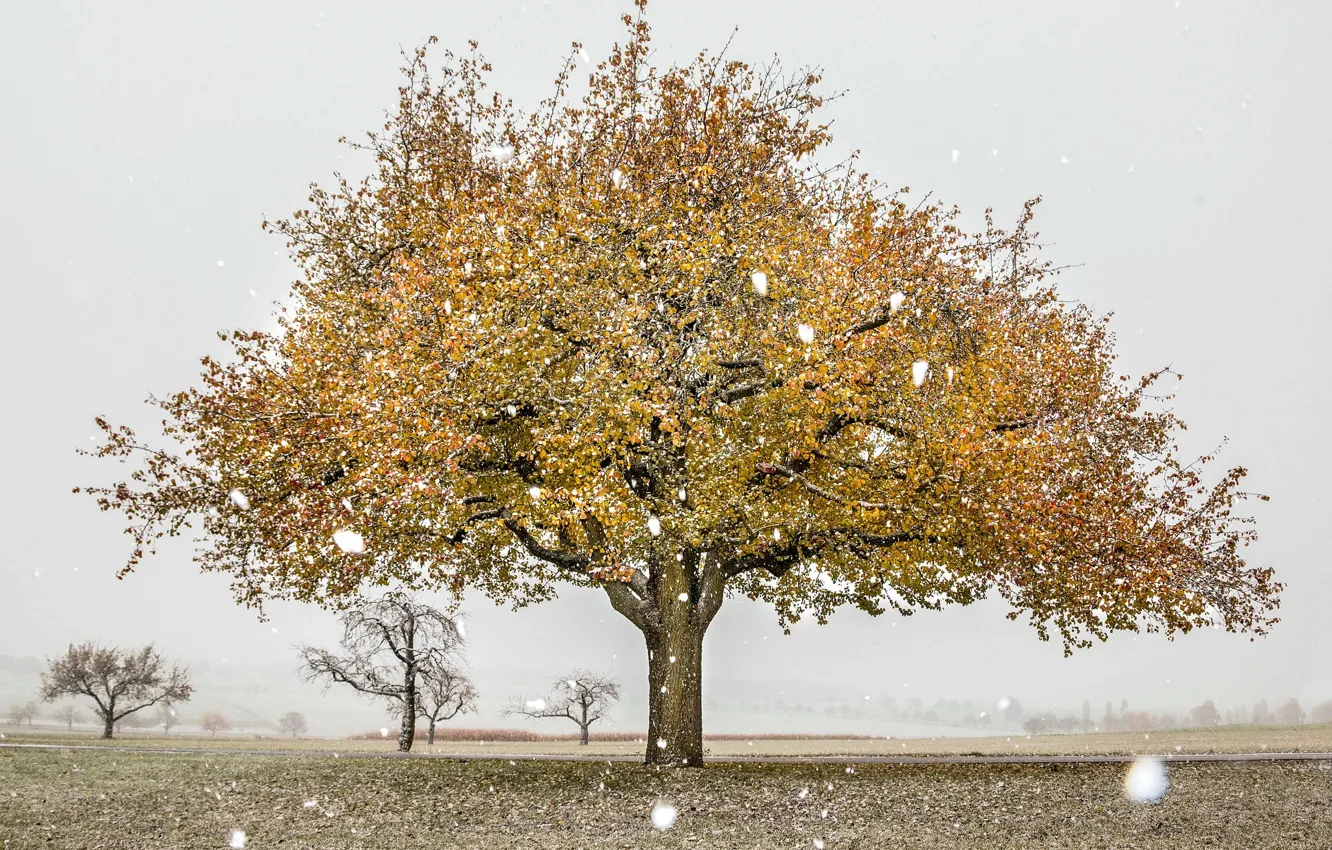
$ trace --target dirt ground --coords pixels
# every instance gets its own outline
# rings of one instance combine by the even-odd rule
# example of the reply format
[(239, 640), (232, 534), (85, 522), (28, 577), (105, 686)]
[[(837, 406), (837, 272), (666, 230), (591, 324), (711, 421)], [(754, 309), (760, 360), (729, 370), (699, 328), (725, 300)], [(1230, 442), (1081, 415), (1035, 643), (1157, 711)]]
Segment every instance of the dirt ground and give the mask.
[[(1130, 803), (1123, 793), (1123, 764), (914, 766), (825, 765), (721, 764), (693, 770), (660, 771), (633, 764), (316, 758), (241, 755), (149, 754), (115, 750), (22, 750), (0, 749), (0, 835), (3, 848), (226, 848), (233, 830), (246, 832), (246, 848), (486, 848), (490, 847), (599, 848), (826, 848), (1201, 848), (1332, 847), (1332, 762), (1169, 764), (1170, 790), (1159, 804)], [(654, 829), (649, 815), (659, 800), (678, 808), (677, 822), (665, 833)]]

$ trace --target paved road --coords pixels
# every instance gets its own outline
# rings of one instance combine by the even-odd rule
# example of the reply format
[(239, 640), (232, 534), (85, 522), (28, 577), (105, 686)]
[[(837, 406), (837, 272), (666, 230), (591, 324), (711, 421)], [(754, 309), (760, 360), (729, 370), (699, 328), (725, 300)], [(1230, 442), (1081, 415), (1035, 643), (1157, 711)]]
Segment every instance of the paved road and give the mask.
[[(340, 753), (328, 751), (176, 748), (126, 746), (0, 743), (0, 749), (88, 750), (178, 755), (303, 757), (312, 758), (378, 758), (439, 759), (463, 761), (484, 760), (641, 763), (642, 757), (634, 755), (614, 755), (604, 756), (560, 754), (556, 755), (491, 753), (481, 754), (437, 753), (357, 752)], [(873, 765), (1058, 764), (1103, 763), (1130, 763), (1139, 756), (1129, 755), (1015, 755), (980, 756), (710, 756), (704, 760), (708, 763), (733, 763)], [(1332, 761), (1332, 752), (1261, 753), (1191, 753), (1153, 754), (1162, 761), (1187, 763), (1226, 762)]]

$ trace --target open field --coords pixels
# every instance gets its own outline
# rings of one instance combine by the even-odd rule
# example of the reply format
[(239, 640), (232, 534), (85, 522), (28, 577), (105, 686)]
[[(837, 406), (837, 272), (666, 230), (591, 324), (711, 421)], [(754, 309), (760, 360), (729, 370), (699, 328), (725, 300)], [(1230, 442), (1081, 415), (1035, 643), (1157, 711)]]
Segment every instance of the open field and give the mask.
[[(1197, 729), (1166, 730), (1149, 733), (1026, 736), (1018, 734), (987, 738), (825, 739), (779, 740), (708, 740), (704, 748), (712, 756), (799, 756), (842, 755), (853, 756), (948, 755), (1060, 755), (1279, 752), (1332, 752), (1332, 724), (1289, 726), (1238, 726)], [(130, 733), (108, 742), (88, 733), (72, 733), (2, 727), (8, 743), (76, 743), (84, 745), (166, 747), (178, 749), (356, 752), (393, 752), (396, 748), (396, 739), (315, 739), (169, 736)], [(510, 754), (627, 756), (642, 753), (646, 744), (634, 742), (595, 742), (583, 748), (572, 741), (532, 741), (500, 742), (444, 741), (430, 747), (418, 741), (412, 752), (456, 753), (475, 758)]]
[[(1086, 848), (1319, 847), (1332, 843), (1332, 762), (1170, 764), (1171, 791), (1160, 804), (1131, 804), (1121, 792), (1124, 765), (857, 766), (850, 774), (840, 765), (730, 764), (683, 771), (658, 771), (631, 764), (319, 758), (192, 754), (170, 755), (100, 750), (0, 750), (0, 833), (5, 848), (224, 848), (233, 828), (247, 832), (247, 847), (396, 848), (532, 847), (553, 848), (811, 848), (817, 838), (829, 848)], [(679, 821), (665, 834), (654, 831), (648, 815), (659, 798), (679, 807)]]

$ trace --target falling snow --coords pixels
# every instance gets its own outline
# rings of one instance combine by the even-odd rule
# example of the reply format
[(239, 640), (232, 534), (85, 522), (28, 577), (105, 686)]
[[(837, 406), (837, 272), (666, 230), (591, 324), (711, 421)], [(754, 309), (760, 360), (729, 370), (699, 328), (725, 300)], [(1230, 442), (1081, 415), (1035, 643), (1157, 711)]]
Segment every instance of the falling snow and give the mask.
[(360, 554), (364, 552), (365, 548), (364, 539), (360, 533), (345, 529), (337, 532), (332, 536), (335, 543), (344, 553), (353, 554)]
[(655, 516), (650, 516), (648, 520), (648, 527), (652, 536), (659, 536), (661, 532), (660, 520)]
[(800, 340), (807, 345), (813, 342), (814, 336), (814, 330), (812, 326), (808, 324), (801, 323), (798, 327), (798, 335)]
[(913, 384), (917, 387), (922, 386), (927, 377), (929, 369), (928, 361), (918, 360), (912, 364), (912, 376)]
[(751, 276), (751, 280), (755, 293), (761, 296), (766, 296), (768, 291), (768, 284), (766, 272), (761, 271), (754, 271)]
[(235, 506), (242, 510), (248, 510), (250, 507), (250, 502), (248, 498), (244, 493), (237, 489), (232, 489), (229, 494), (229, 498)]
[(242, 830), (231, 830), (229, 838), (229, 847), (235, 850), (244, 850), (247, 840), (246, 832)]
[(654, 807), (651, 814), (651, 820), (653, 825), (657, 830), (662, 831), (670, 829), (674, 824), (678, 815), (677, 809), (673, 806), (659, 801)]
[(1134, 761), (1125, 777), (1124, 786), (1126, 794), (1132, 801), (1140, 803), (1154, 803), (1163, 798), (1169, 787), (1169, 782), (1164, 765), (1159, 759), (1148, 757), (1140, 757)]

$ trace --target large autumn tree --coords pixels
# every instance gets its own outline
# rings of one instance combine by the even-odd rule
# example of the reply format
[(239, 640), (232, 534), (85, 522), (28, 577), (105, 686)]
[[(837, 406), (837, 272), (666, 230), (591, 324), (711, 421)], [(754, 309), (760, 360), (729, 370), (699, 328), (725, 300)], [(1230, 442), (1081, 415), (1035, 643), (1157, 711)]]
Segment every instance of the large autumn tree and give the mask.
[(701, 655), (705, 631), (730, 593), (772, 603), (782, 625), (849, 605), (873, 614), (970, 603), (992, 593), (1070, 651), (1116, 630), (1182, 632), (1208, 625), (1260, 634), (1273, 624), (1280, 584), (1241, 557), (1254, 531), (1237, 511), (1244, 469), (1207, 476), (1209, 458), (1182, 458), (1175, 437), (1183, 425), (1157, 402), (1165, 371), (1134, 380), (1117, 375), (1107, 320), (1060, 297), (1035, 249), (1030, 204), (1012, 231), (964, 232), (954, 210), (907, 202), (858, 171), (854, 159), (829, 163), (818, 75), (701, 55), (685, 67), (652, 68), (641, 4), (624, 43), (591, 70), (579, 98), (572, 55), (548, 100), (526, 115), (486, 87), (488, 67), (473, 51), (429, 72), (424, 49), (409, 57), (396, 113), (357, 147), (375, 162), (371, 178), (312, 190), (310, 208), (276, 224), (304, 269), (278, 333), (230, 332), (234, 358), (206, 361), (200, 385), (163, 399), (167, 444), (106, 424), (101, 456), (143, 459), (127, 482), (92, 489), (103, 508), (125, 513), (136, 545), (128, 570), (162, 537), (197, 527), (201, 567), (230, 574), (239, 601), (290, 598), (343, 606), (368, 583), (478, 591), (519, 606), (552, 597), (559, 582), (601, 588), (611, 606), (642, 632), (649, 657), (648, 763), (699, 764), (702, 754)]

